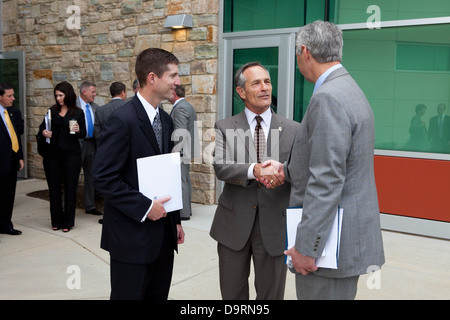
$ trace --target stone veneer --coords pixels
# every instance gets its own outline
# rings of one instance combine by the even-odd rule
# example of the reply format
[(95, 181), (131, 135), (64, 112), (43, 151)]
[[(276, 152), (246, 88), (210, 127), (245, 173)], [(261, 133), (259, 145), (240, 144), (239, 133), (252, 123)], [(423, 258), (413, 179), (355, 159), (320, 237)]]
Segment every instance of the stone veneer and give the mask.
[[(28, 173), (30, 177), (45, 178), (42, 165), (42, 158), (38, 155), (35, 136), (45, 113), (50, 106), (54, 104), (53, 87), (60, 81), (69, 81), (78, 93), (80, 83), (84, 80), (93, 81), (97, 86), (97, 96), (95, 102), (101, 106), (110, 100), (109, 87), (114, 80), (126, 84), (129, 96), (133, 94), (132, 83), (135, 78), (134, 69), (135, 57), (144, 49), (150, 47), (159, 47), (174, 53), (180, 60), (179, 70), (182, 83), (186, 86), (187, 92), (186, 99), (193, 105), (202, 124), (203, 146), (207, 148), (214, 141), (213, 129), (217, 111), (216, 85), (218, 53), (218, 12), (219, 0), (77, 0), (65, 1), (43, 0), (3, 0), (3, 51), (24, 51), (26, 55), (26, 106), (28, 133)], [(211, 204), (215, 202), (215, 176), (211, 165), (204, 162), (192, 165), (191, 176), (193, 191), (193, 202)], [(173, 31), (162, 26), (167, 16), (182, 13), (192, 14), (194, 26), (192, 29)], [(79, 8), (79, 27), (73, 24), (76, 11), (68, 11), (69, 6)], [(171, 104), (165, 103), (164, 108), (170, 112)]]

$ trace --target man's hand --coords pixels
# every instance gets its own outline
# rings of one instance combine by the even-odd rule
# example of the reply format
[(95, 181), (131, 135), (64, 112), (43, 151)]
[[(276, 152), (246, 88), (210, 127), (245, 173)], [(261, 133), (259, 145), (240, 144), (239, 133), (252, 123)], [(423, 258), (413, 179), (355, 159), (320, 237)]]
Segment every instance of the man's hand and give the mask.
[(315, 260), (313, 257), (305, 256), (299, 253), (295, 248), (296, 247), (292, 247), (291, 249), (284, 251), (284, 254), (287, 255), (291, 256), (293, 265), (296, 271), (304, 276), (311, 272), (315, 272), (318, 268), (315, 264)]
[[(271, 189), (283, 184), (285, 180), (283, 164), (274, 160), (268, 160), (260, 165), (260, 176), (255, 176), (259, 182), (263, 183), (266, 187)], [(255, 169), (256, 167), (258, 165), (255, 165)]]
[(185, 235), (184, 231), (180, 223), (179, 225), (178, 223), (177, 228), (177, 236), (178, 244), (182, 244), (184, 243)]
[(149, 213), (148, 212), (147, 218), (153, 221), (155, 221), (167, 216), (167, 213), (164, 207), (164, 203), (170, 200), (172, 198), (169, 196), (158, 199), (154, 200), (153, 199), (153, 204), (152, 208)]

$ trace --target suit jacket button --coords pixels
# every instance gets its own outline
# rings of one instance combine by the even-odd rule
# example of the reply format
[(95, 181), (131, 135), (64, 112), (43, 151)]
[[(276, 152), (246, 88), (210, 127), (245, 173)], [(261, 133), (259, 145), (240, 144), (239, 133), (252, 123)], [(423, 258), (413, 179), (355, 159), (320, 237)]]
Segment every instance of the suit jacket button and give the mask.
[(253, 209), (257, 209), (258, 206), (257, 205), (253, 205)]

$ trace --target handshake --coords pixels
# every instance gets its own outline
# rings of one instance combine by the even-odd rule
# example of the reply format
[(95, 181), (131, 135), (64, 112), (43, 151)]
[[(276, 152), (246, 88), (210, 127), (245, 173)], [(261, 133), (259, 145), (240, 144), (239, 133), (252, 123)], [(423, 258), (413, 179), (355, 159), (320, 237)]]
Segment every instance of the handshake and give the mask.
[(260, 164), (256, 164), (254, 168), (254, 174), (257, 181), (264, 184), (266, 188), (272, 189), (281, 185), (284, 183), (285, 179), (283, 164), (274, 160), (268, 160)]

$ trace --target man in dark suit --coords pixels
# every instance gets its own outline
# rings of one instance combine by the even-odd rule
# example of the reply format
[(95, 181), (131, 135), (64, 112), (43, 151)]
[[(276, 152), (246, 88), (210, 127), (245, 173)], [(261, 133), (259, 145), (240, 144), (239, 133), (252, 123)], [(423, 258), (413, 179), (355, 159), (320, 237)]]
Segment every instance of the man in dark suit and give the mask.
[(96, 111), (99, 107), (94, 101), (96, 94), (96, 85), (89, 81), (83, 81), (80, 86), (80, 95), (77, 100), (77, 106), (83, 110), (85, 114), (86, 128), (87, 133), (85, 138), (79, 140), (81, 145), (81, 152), (84, 181), (84, 192), (85, 212), (89, 214), (98, 215), (103, 214), (95, 206), (95, 202), (94, 198), (95, 194), (93, 175), (92, 173), (94, 160), (96, 152), (96, 141), (94, 135), (94, 131), (95, 115)]
[(198, 156), (199, 150), (198, 135), (196, 123), (197, 119), (196, 113), (193, 107), (185, 98), (185, 88), (182, 86), (178, 86), (175, 90), (175, 96), (169, 101), (174, 105), (170, 115), (173, 119), (175, 132), (173, 141), (177, 142), (174, 150), (180, 152), (182, 160), (181, 166), (182, 188), (183, 207), (180, 212), (181, 218), (183, 220), (189, 220), (192, 214), (191, 201), (192, 195), (190, 175), (190, 167), (191, 159)]
[(98, 144), (101, 137), (102, 129), (110, 115), (117, 109), (125, 103), (126, 97), (126, 87), (123, 83), (119, 82), (113, 82), (110, 86), (110, 92), (112, 99), (106, 104), (98, 108), (97, 109), (95, 114), (94, 129), (94, 136), (96, 140), (97, 144)]
[(450, 153), (450, 116), (445, 114), (446, 105), (442, 103), (438, 105), (437, 110), (438, 114), (430, 119), (429, 124), (428, 136), (431, 144), (430, 145), (432, 152), (446, 153)]
[(17, 179), (17, 171), (24, 168), (23, 153), (20, 136), (20, 123), (21, 119), (16, 119), (15, 113), (10, 110), (15, 99), (13, 87), (7, 84), (0, 84), (0, 112), (2, 120), (0, 123), (0, 210), (0, 233), (14, 235), (18, 235), (22, 232), (13, 228), (13, 224), (11, 220), (14, 204)]
[[(245, 110), (239, 114), (216, 122), (216, 140), (214, 162), (214, 168), (218, 179), (225, 182), (223, 191), (219, 199), (210, 234), (218, 243), (220, 286), (223, 300), (249, 299), (249, 288), (248, 279), (250, 272), (250, 262), (253, 258), (255, 274), (256, 299), (284, 299), (286, 268), (283, 252), (285, 248), (286, 232), (285, 210), (289, 203), (290, 184), (287, 183), (273, 190), (267, 189), (256, 180), (267, 174), (261, 170), (261, 161), (271, 158), (281, 161), (285, 161), (293, 143), (299, 124), (291, 120), (283, 118), (275, 114), (270, 107), (272, 90), (269, 73), (260, 63), (248, 63), (238, 70), (235, 77), (236, 89), (245, 105)], [(260, 141), (259, 147), (256, 142)]]
[(154, 200), (148, 198), (140, 192), (137, 173), (137, 159), (171, 152), (173, 147), (171, 136), (173, 129), (173, 122), (169, 115), (158, 107), (161, 101), (170, 99), (174, 94), (175, 86), (180, 84), (178, 73), (178, 60), (173, 54), (161, 49), (149, 48), (139, 54), (136, 61), (136, 73), (142, 88), (137, 95), (110, 116), (103, 130), (103, 137), (99, 144), (94, 167), (95, 186), (105, 199), (105, 203), (101, 247), (110, 252), (111, 262), (111, 299), (144, 299), (165, 300), (168, 296), (172, 275), (174, 256), (177, 245), (184, 242), (184, 233), (182, 228), (179, 211), (166, 212), (163, 205), (171, 197), (166, 197)]

